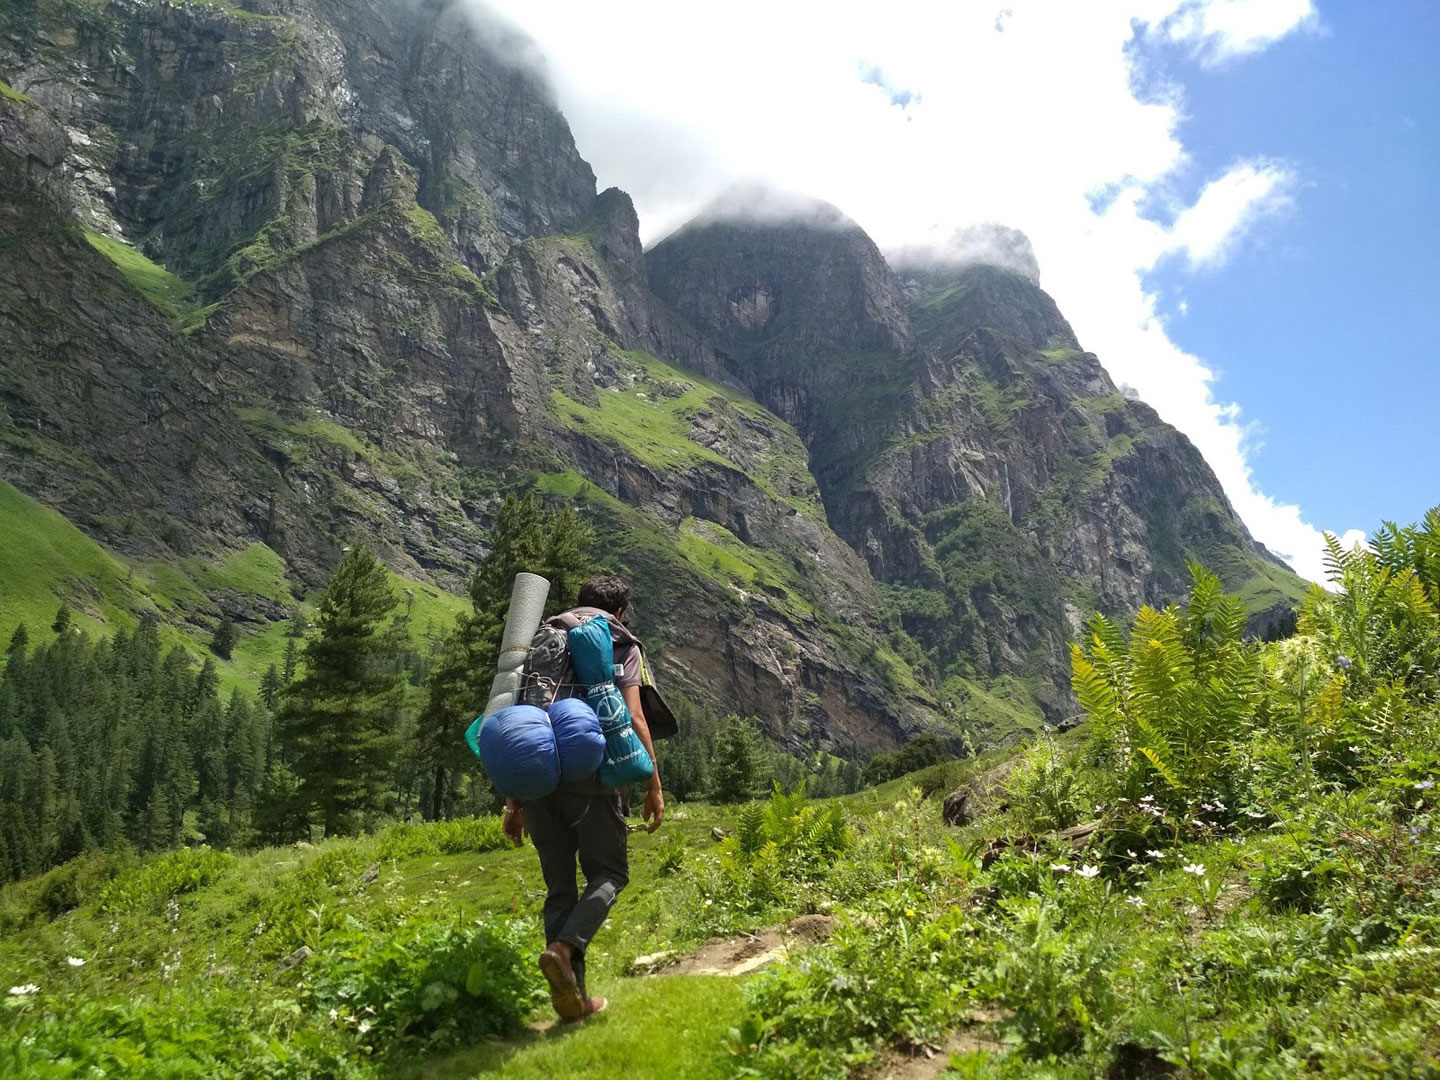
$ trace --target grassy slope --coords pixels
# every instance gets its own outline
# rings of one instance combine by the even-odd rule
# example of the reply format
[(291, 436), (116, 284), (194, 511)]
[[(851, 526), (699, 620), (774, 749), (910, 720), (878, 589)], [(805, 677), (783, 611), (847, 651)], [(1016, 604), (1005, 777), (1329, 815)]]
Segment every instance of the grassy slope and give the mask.
[[(282, 559), (260, 542), (214, 558), (190, 557), (173, 564), (148, 560), (125, 560), (80, 531), (60, 515), (0, 480), (0, 638), (7, 643), (16, 626), (25, 624), (34, 642), (46, 634), (62, 601), (73, 607), (73, 624), (93, 634), (132, 629), (146, 612), (160, 615), (166, 644), (186, 646), (199, 658), (210, 655), (203, 645), (218, 614), (206, 591), (231, 590), (289, 608), (298, 602)], [(254, 690), (268, 665), (283, 663), (286, 622), (242, 625), (232, 663), (219, 663), (223, 686)], [(392, 583), (403, 607), (409, 601), (411, 634), (420, 642), (449, 628), (469, 603), (428, 583), (415, 582), (392, 574)], [(314, 594), (302, 606), (313, 609)]]

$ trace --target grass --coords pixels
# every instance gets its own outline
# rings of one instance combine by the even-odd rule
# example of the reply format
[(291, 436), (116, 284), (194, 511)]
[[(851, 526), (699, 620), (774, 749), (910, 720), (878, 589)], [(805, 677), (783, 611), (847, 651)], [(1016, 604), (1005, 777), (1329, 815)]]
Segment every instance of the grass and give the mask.
[(516, 1041), (486, 1045), (437, 1060), (416, 1063), (397, 1072), (400, 1077), (431, 1080), (459, 1080), (482, 1076), (503, 1080), (552, 1080), (556, 1077), (625, 1077), (629, 1080), (667, 1080), (681, 1074), (689, 1080), (720, 1080), (733, 1074), (733, 1065), (725, 1049), (725, 1037), (744, 1017), (743, 980), (721, 976), (670, 976), (624, 982), (607, 991), (612, 1005), (607, 1013), (582, 1025), (529, 1033)]
[(109, 237), (88, 231), (84, 234), (90, 245), (109, 259), (129, 282), (156, 307), (170, 318), (180, 320), (189, 314), (189, 302), (194, 292), (194, 286), (155, 263), (133, 247)]
[[(17, 625), (25, 624), (33, 642), (45, 639), (61, 602), (72, 608), (72, 625), (94, 635), (133, 629), (147, 612), (159, 616), (163, 643), (186, 648), (199, 662), (212, 657), (205, 643), (218, 612), (207, 593), (229, 590), (289, 609), (301, 604), (313, 613), (315, 592), (299, 601), (282, 558), (259, 541), (213, 558), (191, 556), (174, 563), (151, 560), (127, 560), (86, 535), (59, 514), (0, 480), (0, 627), (0, 643), (7, 642)], [(284, 663), (286, 620), (239, 625), (240, 636), (230, 662), (216, 661), (223, 688), (255, 692), (268, 665)], [(430, 637), (443, 634), (469, 606), (468, 601), (432, 584), (408, 579), (391, 571), (392, 586), (399, 600), (397, 612), (409, 611), (411, 636), (422, 649)]]
[(25, 94), (16, 90), (3, 80), (0, 80), (0, 98), (2, 98), (22, 104), (33, 104), (32, 99)]
[[(702, 414), (731, 413), (743, 421), (764, 426), (772, 433), (752, 480), (773, 498), (789, 503), (812, 517), (820, 513), (817, 493), (799, 497), (779, 493), (787, 481), (807, 474), (805, 449), (788, 424), (745, 396), (719, 384), (673, 367), (643, 351), (614, 351), (613, 356), (634, 380), (629, 389), (597, 389), (597, 403), (593, 406), (573, 399), (557, 388), (552, 395), (557, 415), (566, 425), (627, 450), (644, 463), (660, 469), (677, 469), (709, 464), (735, 471), (740, 465), (691, 439), (696, 419)], [(741, 437), (754, 440), (754, 434), (746, 431)]]

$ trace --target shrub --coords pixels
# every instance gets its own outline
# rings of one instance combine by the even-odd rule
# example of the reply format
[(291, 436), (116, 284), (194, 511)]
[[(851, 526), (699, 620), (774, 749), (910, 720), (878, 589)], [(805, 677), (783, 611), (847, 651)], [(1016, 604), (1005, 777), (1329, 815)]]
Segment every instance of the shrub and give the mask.
[(1005, 778), (1005, 787), (1012, 815), (1019, 829), (1025, 834), (1036, 835), (1068, 828), (1091, 816), (1094, 800), (1080, 774), (1078, 756), (1067, 755), (1051, 738), (1041, 737), (1023, 752), (1017, 765)]
[(173, 851), (117, 876), (104, 887), (100, 894), (99, 906), (101, 911), (112, 914), (143, 911), (159, 912), (172, 897), (200, 889), (218, 879), (236, 861), (232, 855), (203, 846)]
[(514, 1034), (545, 994), (532, 958), (536, 947), (526, 927), (516, 921), (437, 922), (413, 919), (386, 931), (371, 928), (352, 930), (335, 936), (320, 956), (308, 994), (319, 1010), (334, 1010), (337, 1022), (352, 1029), (364, 1044), (377, 1050), (400, 1041), (422, 1041), (434, 1046)]
[(378, 835), (378, 853), (383, 860), (423, 855), (439, 855), (481, 853), (500, 849), (510, 846), (502, 831), (501, 819), (493, 815), (411, 824), (393, 824)]
[(841, 1080), (874, 1057), (873, 1048), (884, 1041), (911, 1047), (936, 1042), (960, 1012), (968, 988), (945, 960), (955, 941), (949, 918), (926, 924), (914, 906), (921, 898), (893, 892), (878, 903), (873, 928), (861, 923), (842, 926), (829, 945), (810, 950), (802, 958), (763, 975), (747, 988), (748, 1013), (738, 1034), (739, 1050), (746, 1058), (746, 1075), (803, 1080)]

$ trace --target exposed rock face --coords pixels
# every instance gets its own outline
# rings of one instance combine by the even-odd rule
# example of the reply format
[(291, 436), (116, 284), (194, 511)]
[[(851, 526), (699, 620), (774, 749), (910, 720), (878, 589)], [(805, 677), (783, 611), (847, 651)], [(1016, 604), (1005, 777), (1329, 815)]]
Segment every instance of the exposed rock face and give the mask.
[[(1143, 406), (1123, 400), (1047, 298), (1025, 277), (981, 267), (892, 271), (865, 233), (824, 204), (801, 209), (804, 222), (745, 223), (727, 211), (643, 253), (630, 197), (596, 186), (546, 88), (519, 58), (529, 46), (439, 0), (244, 0), (240, 3), (40, 0), (0, 10), (0, 76), (20, 94), (0, 96), (0, 473), (113, 546), (152, 559), (264, 541), (304, 584), (319, 582), (346, 542), (365, 537), (400, 571), (457, 588), (480, 554), (492, 508), (505, 491), (526, 487), (583, 506), (602, 532), (605, 558), (636, 578), (640, 624), (670, 682), (725, 709), (758, 715), (787, 743), (854, 753), (893, 744), (931, 726), (950, 733), (972, 708), (996, 725), (1026, 723), (1036, 700), (1064, 714), (1064, 645), (1082, 612), (1174, 596), (1184, 555), (1204, 553), (1239, 584), (1259, 559), (1198, 454)], [(213, 596), (230, 617), (262, 621), (280, 613)]]
[(830, 522), (892, 592), (905, 626), (938, 662), (940, 675), (1025, 678), (1052, 722), (1070, 711), (1066, 645), (1089, 610), (1122, 613), (1181, 595), (1188, 579), (1184, 560), (1197, 556), (1217, 568), (1229, 585), (1273, 601), (1293, 585), (1289, 574), (1250, 539), (1197, 450), (1146, 406), (1121, 396), (1093, 354), (1084, 352), (1055, 304), (1026, 275), (988, 265), (951, 267), (921, 260), (897, 277), (854, 224), (798, 225), (765, 221), (700, 221), (666, 239), (648, 257), (652, 289), (716, 343), (722, 369), (796, 426), (806, 443)]

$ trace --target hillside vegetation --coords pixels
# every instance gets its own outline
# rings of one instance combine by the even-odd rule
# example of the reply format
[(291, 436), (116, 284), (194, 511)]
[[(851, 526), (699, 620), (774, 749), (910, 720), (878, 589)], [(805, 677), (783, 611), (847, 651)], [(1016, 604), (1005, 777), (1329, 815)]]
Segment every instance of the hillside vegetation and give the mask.
[[(633, 881), (593, 950), (592, 981), (613, 999), (612, 1011), (577, 1028), (536, 1030), (525, 1023), (545, 1013), (532, 955), (539, 949), (537, 867), (529, 850), (506, 849), (494, 817), (389, 827), (375, 835), (233, 855), (198, 846), (142, 861), (121, 851), (92, 853), (0, 893), (0, 980), (14, 1037), (0, 1051), (5, 1076), (551, 1076), (556, 1075), (849, 1077), (948, 1046), (929, 1071), (965, 1077), (1328, 1077), (1440, 1075), (1440, 843), (1436, 698), (1440, 684), (1440, 511), (1418, 528), (1380, 530), (1370, 550), (1330, 551), (1338, 591), (1311, 593), (1295, 637), (1266, 646), (1243, 640), (1244, 610), (1199, 566), (1185, 607), (1140, 611), (1128, 630), (1096, 618), (1074, 652), (1075, 687), (1089, 721), (1073, 738), (1035, 741), (1011, 760), (977, 820), (955, 830), (941, 824), (937, 798), (996, 761), (948, 762), (850, 797), (809, 801), (801, 791), (739, 806), (681, 805), (658, 835), (632, 837)], [(636, 957), (780, 925), (797, 914), (825, 915), (829, 938), (748, 976), (627, 974)]]

